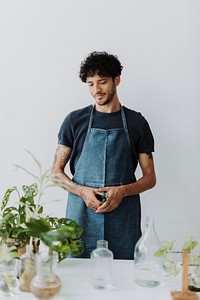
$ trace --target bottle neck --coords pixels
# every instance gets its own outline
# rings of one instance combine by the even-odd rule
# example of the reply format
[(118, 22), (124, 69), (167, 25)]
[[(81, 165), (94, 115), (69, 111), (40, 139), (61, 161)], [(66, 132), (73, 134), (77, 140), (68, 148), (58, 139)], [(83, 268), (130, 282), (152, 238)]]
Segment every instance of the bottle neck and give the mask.
[(97, 248), (107, 248), (108, 250), (108, 241), (104, 240), (98, 240), (97, 243)]
[(149, 239), (153, 239), (151, 238), (159, 240), (158, 235), (157, 237), (157, 233), (155, 229), (154, 222), (154, 218), (152, 217), (146, 217), (145, 222), (144, 236), (145, 240), (148, 236)]
[(145, 222), (145, 230), (152, 230), (150, 229), (155, 230), (154, 223), (154, 218), (152, 217), (146, 217)]

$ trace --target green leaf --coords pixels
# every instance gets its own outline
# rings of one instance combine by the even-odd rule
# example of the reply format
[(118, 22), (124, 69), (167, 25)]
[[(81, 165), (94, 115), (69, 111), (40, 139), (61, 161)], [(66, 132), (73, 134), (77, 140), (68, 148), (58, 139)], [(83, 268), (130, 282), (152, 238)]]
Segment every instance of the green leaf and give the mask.
[(3, 263), (9, 263), (13, 258), (17, 258), (18, 257), (17, 250), (16, 246), (9, 246), (6, 244), (0, 244), (0, 262)]
[(25, 241), (28, 241), (30, 237), (30, 236), (27, 231), (27, 228), (24, 228), (20, 226), (18, 227), (16, 227), (12, 230), (11, 237), (17, 240), (20, 240), (23, 244), (27, 242)]
[(154, 256), (159, 257), (164, 255), (166, 251), (169, 251), (173, 249), (174, 242), (172, 242), (162, 241), (161, 244), (162, 242), (162, 247), (156, 251), (155, 250)]
[(159, 257), (163, 255), (165, 251), (164, 251), (161, 249), (158, 250), (154, 252), (154, 256)]
[(82, 241), (80, 240), (74, 240), (70, 242), (72, 243), (71, 244), (70, 247), (71, 245), (71, 250), (72, 256), (76, 257), (77, 256), (81, 254), (84, 249), (84, 245)]
[(18, 209), (15, 207), (9, 207), (5, 209), (4, 210), (2, 215), (3, 219), (4, 219), (8, 221), (11, 217), (11, 216), (14, 217), (18, 215)]
[(51, 248), (52, 248), (53, 245), (57, 242), (65, 240), (65, 237), (63, 233), (56, 231), (50, 231), (43, 234), (42, 234), (41, 238), (45, 245), (46, 245)]
[(17, 187), (15, 185), (14, 187), (7, 189), (4, 195), (1, 206), (1, 211), (3, 211), (7, 205), (10, 198), (10, 196), (13, 191), (17, 191)]
[(35, 183), (29, 186), (23, 185), (22, 188), (25, 194), (25, 198), (30, 198), (28, 197), (33, 198), (37, 195), (37, 189), (38, 191), (37, 184)]
[(30, 236), (31, 235), (34, 237), (40, 237), (42, 234), (51, 230), (51, 228), (49, 224), (45, 218), (36, 219), (32, 218), (31, 218), (29, 222), (26, 223), (27, 226), (30, 232)]
[(41, 215), (43, 212), (43, 206), (40, 206), (39, 204), (37, 213)]
[(184, 243), (183, 248), (183, 250), (188, 250), (189, 252), (193, 250), (196, 246), (198, 243), (197, 241), (194, 241), (192, 236), (191, 236), (188, 238), (187, 239)]

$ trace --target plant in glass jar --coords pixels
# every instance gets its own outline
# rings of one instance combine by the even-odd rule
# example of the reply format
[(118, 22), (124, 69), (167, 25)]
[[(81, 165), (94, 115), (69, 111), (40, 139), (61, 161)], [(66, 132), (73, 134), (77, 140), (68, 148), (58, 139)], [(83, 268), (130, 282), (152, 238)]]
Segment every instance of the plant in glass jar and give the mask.
[(19, 284), (17, 277), (18, 275), (18, 271), (19, 261), (17, 258), (17, 250), (16, 246), (10, 246), (6, 244), (1, 241), (0, 244), (0, 294), (7, 295), (12, 295), (15, 291)]
[[(191, 253), (193, 249), (198, 245), (197, 241), (193, 240), (193, 237), (189, 236), (186, 240), (183, 245), (181, 250), (177, 251), (178, 250), (174, 250), (174, 242), (163, 241), (162, 243), (162, 247), (153, 254), (157, 257), (162, 257), (163, 259), (163, 267), (166, 273), (166, 277), (170, 278), (175, 277), (179, 274), (182, 268), (182, 254), (183, 250), (188, 250), (189, 253)], [(196, 259), (195, 261), (196, 256), (192, 255), (189, 259), (189, 265), (191, 265), (191, 267), (189, 267), (189, 279), (191, 284), (192, 279), (191, 275), (192, 269), (192, 264), (194, 268), (194, 262), (196, 265)]]
[(48, 247), (50, 252), (54, 251), (58, 253), (58, 260), (59, 262), (66, 258), (70, 252), (74, 257), (79, 255), (83, 250), (83, 242), (81, 241), (81, 237), (83, 230), (76, 222), (70, 219), (66, 218), (59, 218), (47, 216), (44, 218), (37, 219), (31, 218), (26, 224), (30, 234), (33, 238), (37, 237)]
[(34, 276), (30, 284), (30, 290), (36, 297), (41, 298), (48, 298), (56, 294), (60, 291), (61, 287), (61, 282), (59, 278), (56, 274), (56, 267), (57, 261), (61, 261), (66, 258), (71, 251), (72, 256), (76, 256), (80, 254), (83, 250), (83, 244), (80, 238), (82, 232), (82, 228), (76, 224), (76, 222), (66, 218), (56, 219), (51, 218), (47, 219), (41, 218), (37, 220), (31, 218), (27, 225), (32, 236), (39, 236), (42, 242), (47, 246), (49, 250), (48, 252), (44, 251), (38, 252), (36, 255), (36, 276)]
[[(70, 252), (74, 257), (80, 255), (84, 248), (83, 243), (80, 238), (83, 230), (76, 222), (66, 218), (60, 218), (47, 216), (45, 217), (40, 217), (39, 219), (31, 218), (26, 224), (27, 230), (32, 239), (36, 238), (43, 242), (49, 249), (49, 258), (55, 259), (55, 255), (57, 255), (58, 262), (60, 262), (66, 258)], [(20, 289), (23, 291), (30, 292), (30, 286), (32, 278), (36, 275), (37, 257), (38, 252), (36, 252), (34, 256), (31, 245), (27, 246), (27, 251), (21, 258), (21, 266), (19, 279), (20, 281)], [(52, 254), (55, 252), (57, 254)], [(50, 275), (50, 269), (49, 272)]]

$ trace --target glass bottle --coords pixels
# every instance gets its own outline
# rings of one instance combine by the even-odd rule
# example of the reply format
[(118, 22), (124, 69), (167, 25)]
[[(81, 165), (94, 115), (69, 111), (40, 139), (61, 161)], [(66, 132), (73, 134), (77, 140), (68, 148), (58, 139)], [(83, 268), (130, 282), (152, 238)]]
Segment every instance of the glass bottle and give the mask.
[(92, 267), (91, 274), (91, 281), (94, 288), (101, 289), (106, 289), (112, 286), (112, 274), (111, 276), (112, 269), (113, 255), (112, 251), (108, 249), (108, 241), (104, 240), (98, 240), (97, 243), (97, 248), (91, 252), (91, 263)]
[(33, 249), (31, 245), (26, 245), (26, 252), (20, 256), (20, 260), (21, 262), (19, 270), (19, 289), (25, 292), (30, 292), (30, 283), (32, 279), (35, 275), (36, 273), (35, 260), (35, 256), (33, 253)]
[[(19, 259), (13, 259), (6, 261), (1, 261), (0, 266), (0, 294), (7, 296), (14, 295), (17, 291), (19, 286), (19, 282), (17, 278), (18, 277), (19, 267)], [(1, 300), (1, 296), (0, 298)]]
[(164, 273), (163, 268), (162, 258), (154, 255), (156, 251), (162, 247), (161, 243), (156, 233), (154, 225), (154, 219), (151, 217), (146, 217), (144, 233), (138, 241), (135, 247), (134, 256), (134, 277), (135, 281), (139, 286), (146, 287), (153, 287), (157, 286), (161, 283), (162, 279)]
[(36, 276), (32, 279), (30, 287), (31, 291), (35, 296), (36, 297), (40, 299), (47, 299), (52, 297), (60, 291), (61, 287), (61, 281), (57, 275), (56, 274), (56, 270), (58, 258), (58, 254), (57, 252), (53, 252), (43, 251), (44, 252), (40, 252), (36, 253)]

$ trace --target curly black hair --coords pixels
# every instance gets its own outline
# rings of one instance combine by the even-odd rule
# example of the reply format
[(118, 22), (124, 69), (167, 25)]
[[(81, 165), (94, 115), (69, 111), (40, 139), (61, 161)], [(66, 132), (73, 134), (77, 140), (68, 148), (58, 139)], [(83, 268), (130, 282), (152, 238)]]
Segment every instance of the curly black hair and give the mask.
[(118, 57), (114, 55), (109, 54), (106, 52), (100, 52), (94, 51), (87, 56), (85, 60), (81, 62), (80, 71), (79, 76), (82, 81), (82, 82), (86, 82), (87, 78), (87, 77), (91, 77), (97, 74), (102, 77), (104, 76), (108, 77), (112, 77), (113, 81), (117, 76), (121, 75), (121, 70), (122, 72), (123, 67), (118, 59)]

